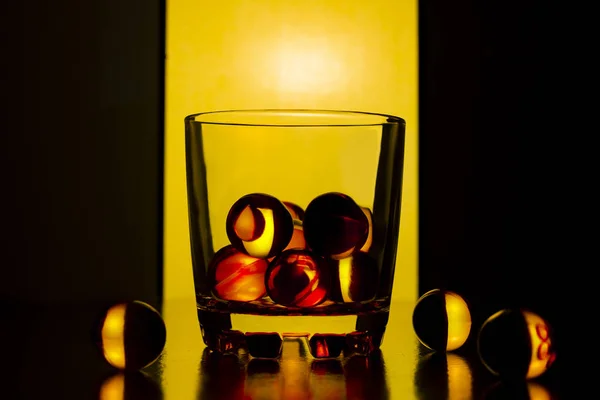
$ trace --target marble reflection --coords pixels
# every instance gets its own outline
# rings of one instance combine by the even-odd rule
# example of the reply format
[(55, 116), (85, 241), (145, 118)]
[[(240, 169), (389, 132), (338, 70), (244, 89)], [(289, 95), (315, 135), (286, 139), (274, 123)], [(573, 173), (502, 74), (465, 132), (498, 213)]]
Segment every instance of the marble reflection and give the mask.
[(99, 389), (98, 400), (135, 400), (139, 399), (152, 400), (163, 400), (163, 395), (162, 390), (159, 384), (148, 375), (143, 372), (137, 371), (132, 372), (116, 373), (111, 375), (104, 380)]
[(499, 382), (491, 386), (485, 395), (483, 400), (558, 400), (558, 396), (554, 394), (544, 385), (541, 382), (531, 381), (511, 382)]
[(420, 400), (438, 400), (442, 399), (453, 400), (470, 400), (476, 398), (473, 394), (473, 375), (471, 367), (465, 358), (454, 353), (434, 352), (422, 356), (415, 367), (414, 386), (416, 397)]
[(312, 358), (304, 338), (288, 338), (284, 340), (282, 355), (278, 360), (252, 358), (243, 353), (236, 355), (224, 355), (204, 350), (200, 366), (200, 376), (198, 400), (233, 400), (237, 399), (292, 400), (308, 399), (315, 400), (344, 400), (389, 399), (389, 390), (386, 380), (386, 372), (382, 354), (378, 352), (369, 357), (356, 356), (345, 359), (330, 359), (320, 360)]

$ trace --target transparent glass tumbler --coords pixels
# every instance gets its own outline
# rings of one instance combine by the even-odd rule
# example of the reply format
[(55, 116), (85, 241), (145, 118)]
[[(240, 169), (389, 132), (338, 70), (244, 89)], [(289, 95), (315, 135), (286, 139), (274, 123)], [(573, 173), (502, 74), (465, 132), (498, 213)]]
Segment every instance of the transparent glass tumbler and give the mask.
[(389, 315), (400, 222), (405, 130), (405, 120), (395, 116), (362, 112), (313, 110), (243, 110), (199, 113), (185, 117), (188, 210), (194, 282), (199, 322), (204, 342), (210, 350), (225, 353), (242, 353), (255, 358), (279, 358), (285, 338), (303, 338), (312, 357), (325, 359), (370, 354), (381, 346)]

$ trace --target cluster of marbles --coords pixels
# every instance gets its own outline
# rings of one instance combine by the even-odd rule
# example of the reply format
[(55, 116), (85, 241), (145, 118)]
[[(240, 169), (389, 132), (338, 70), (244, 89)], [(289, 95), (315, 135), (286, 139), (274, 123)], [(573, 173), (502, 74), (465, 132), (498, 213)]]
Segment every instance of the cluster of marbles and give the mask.
[(246, 195), (237, 200), (230, 209), (226, 219), (226, 232), (230, 243), (216, 252), (208, 268), (208, 274), (212, 295), (218, 300), (245, 302), (267, 299), (283, 307), (306, 308), (318, 306), (328, 300), (335, 303), (365, 303), (375, 299), (379, 274), (375, 260), (367, 254), (373, 240), (372, 213), (370, 209), (358, 205), (350, 196), (335, 191), (316, 196), (305, 209), (292, 202), (281, 200), (268, 194), (256, 193)]
[[(479, 329), (477, 337), (477, 353), (482, 363), (492, 374), (508, 380), (529, 379), (538, 377), (547, 371), (556, 359), (550, 325), (544, 319), (532, 311), (523, 309), (503, 309), (488, 317)], [(419, 342), (427, 348), (437, 352), (452, 351), (461, 347), (467, 340), (471, 332), (471, 315), (468, 304), (459, 294), (448, 290), (434, 289), (422, 295), (418, 300), (413, 311), (413, 328)]]

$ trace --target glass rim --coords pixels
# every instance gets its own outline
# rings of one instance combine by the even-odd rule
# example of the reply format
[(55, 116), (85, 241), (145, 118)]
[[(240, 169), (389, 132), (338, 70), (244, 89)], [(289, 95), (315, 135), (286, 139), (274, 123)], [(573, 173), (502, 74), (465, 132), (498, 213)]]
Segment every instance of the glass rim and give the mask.
[(388, 114), (362, 111), (326, 109), (304, 109), (282, 108), (280, 109), (238, 109), (209, 111), (191, 114), (185, 117), (185, 122), (195, 122), (203, 124), (215, 125), (268, 127), (356, 127), (407, 124), (403, 118)]

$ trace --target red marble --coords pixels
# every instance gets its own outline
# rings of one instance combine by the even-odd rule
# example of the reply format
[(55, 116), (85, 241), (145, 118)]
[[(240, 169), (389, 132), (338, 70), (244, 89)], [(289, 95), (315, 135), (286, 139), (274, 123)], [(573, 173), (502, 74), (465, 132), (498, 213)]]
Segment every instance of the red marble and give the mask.
[(326, 299), (330, 282), (330, 278), (326, 261), (307, 250), (292, 249), (285, 251), (270, 263), (265, 276), (266, 287), (267, 293), (275, 303), (286, 306), (295, 307), (312, 307), (321, 303)]
[(218, 251), (215, 255), (208, 269), (208, 274), (213, 296), (219, 299), (246, 302), (256, 300), (262, 298), (266, 292), (264, 277), (268, 266), (267, 260), (250, 256), (241, 252), (232, 246), (228, 245)]

